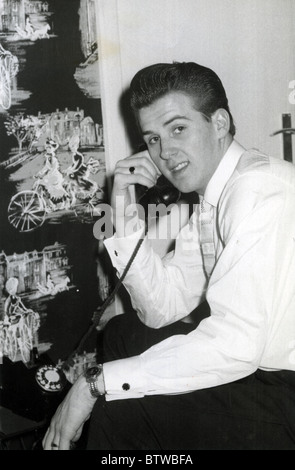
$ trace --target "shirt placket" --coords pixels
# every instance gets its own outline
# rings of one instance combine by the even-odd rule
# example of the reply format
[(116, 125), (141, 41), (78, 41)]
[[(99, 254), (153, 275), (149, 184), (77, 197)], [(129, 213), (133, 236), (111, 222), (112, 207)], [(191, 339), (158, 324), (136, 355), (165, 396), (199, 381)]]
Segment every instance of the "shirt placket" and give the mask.
[(209, 279), (213, 270), (215, 264), (216, 258), (214, 240), (214, 234), (213, 211), (213, 207), (202, 198), (200, 198), (200, 212), (199, 216), (200, 228), (200, 240), (201, 250), (203, 258), (204, 268), (208, 279)]

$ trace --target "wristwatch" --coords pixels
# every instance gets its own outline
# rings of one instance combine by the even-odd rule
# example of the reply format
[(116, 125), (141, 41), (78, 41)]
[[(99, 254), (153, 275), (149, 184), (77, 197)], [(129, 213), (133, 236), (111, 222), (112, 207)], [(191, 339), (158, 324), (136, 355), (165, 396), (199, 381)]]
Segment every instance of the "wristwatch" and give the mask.
[(100, 392), (99, 391), (97, 385), (97, 378), (101, 375), (103, 370), (103, 366), (101, 364), (97, 364), (99, 365), (92, 366), (86, 369), (85, 373), (84, 374), (86, 381), (89, 385), (89, 389), (91, 394), (94, 398), (96, 398), (104, 394)]

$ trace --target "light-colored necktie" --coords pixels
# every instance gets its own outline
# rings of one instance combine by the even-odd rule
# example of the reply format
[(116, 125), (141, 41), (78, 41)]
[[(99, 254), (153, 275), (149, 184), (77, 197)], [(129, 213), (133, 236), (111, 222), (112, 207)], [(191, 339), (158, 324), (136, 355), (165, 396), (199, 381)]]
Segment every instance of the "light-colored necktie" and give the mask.
[(210, 278), (213, 269), (216, 261), (215, 256), (214, 236), (213, 227), (213, 206), (205, 201), (203, 197), (200, 196), (200, 212), (199, 216), (200, 228), (200, 238), (201, 250), (203, 258), (204, 268), (208, 278)]

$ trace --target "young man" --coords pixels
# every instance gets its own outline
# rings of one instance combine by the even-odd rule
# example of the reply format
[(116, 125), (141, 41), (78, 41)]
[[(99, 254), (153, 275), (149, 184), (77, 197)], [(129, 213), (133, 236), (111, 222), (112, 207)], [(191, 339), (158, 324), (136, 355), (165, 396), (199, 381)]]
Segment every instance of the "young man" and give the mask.
[[(131, 313), (115, 317), (106, 328), (104, 365), (79, 378), (57, 411), (43, 441), (45, 449), (66, 449), (79, 438), (84, 422), (91, 416), (88, 449), (159, 449), (295, 449), (295, 377), (294, 370), (295, 324), (294, 320), (295, 304), (295, 167), (277, 158), (272, 158), (253, 150), (247, 151), (234, 140), (235, 128), (222, 83), (213, 71), (194, 63), (155, 64), (137, 73), (131, 84), (131, 104), (148, 150), (119, 161), (115, 171), (112, 199), (116, 225), (116, 235), (105, 242), (114, 266), (120, 276), (137, 242), (144, 234), (143, 226), (134, 232), (134, 215), (128, 212), (131, 188), (137, 183), (152, 188), (160, 172), (181, 192), (197, 191), (201, 200), (189, 222), (181, 231), (176, 241), (175, 250), (162, 259), (153, 252), (148, 239), (144, 240), (125, 280), (138, 320)], [(180, 321), (205, 300), (210, 312), (202, 312), (194, 325)]]

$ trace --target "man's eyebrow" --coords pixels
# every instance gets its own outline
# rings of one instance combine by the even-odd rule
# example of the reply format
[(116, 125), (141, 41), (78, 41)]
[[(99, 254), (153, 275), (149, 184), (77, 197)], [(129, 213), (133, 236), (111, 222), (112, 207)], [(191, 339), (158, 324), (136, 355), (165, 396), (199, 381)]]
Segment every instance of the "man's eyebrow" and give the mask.
[[(164, 122), (163, 126), (166, 126), (170, 124), (174, 121), (180, 119), (187, 120), (191, 120), (186, 116), (180, 115), (176, 115)], [(143, 132), (142, 131), (142, 135), (149, 135), (155, 133), (151, 130), (147, 130)]]
[(175, 120), (182, 119), (187, 120), (191, 120), (186, 116), (181, 115), (177, 115), (173, 117), (164, 123), (164, 126), (168, 125), (174, 121)]

